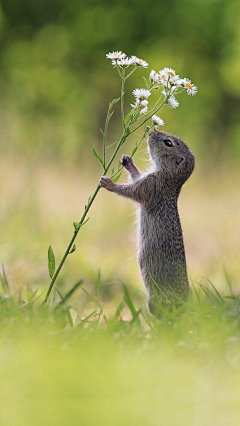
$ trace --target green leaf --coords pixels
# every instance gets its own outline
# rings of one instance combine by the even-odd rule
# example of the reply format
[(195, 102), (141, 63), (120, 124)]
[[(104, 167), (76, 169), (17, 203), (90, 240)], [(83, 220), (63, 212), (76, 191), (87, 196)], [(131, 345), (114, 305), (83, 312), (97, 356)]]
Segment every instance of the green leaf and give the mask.
[[(111, 118), (114, 113), (114, 111), (110, 112), (108, 112), (107, 117), (107, 124), (108, 124)], [(111, 107), (112, 109), (112, 104)]]
[(100, 162), (103, 167), (105, 167), (103, 165), (103, 161), (99, 154), (97, 153), (94, 147), (93, 148), (93, 152), (95, 156)]
[(55, 271), (55, 257), (51, 246), (50, 244), (48, 251), (48, 268), (50, 277), (51, 279)]
[[(146, 133), (150, 131), (151, 127), (148, 125), (144, 127), (144, 132)], [(145, 135), (145, 137), (146, 137), (146, 136)]]
[(89, 217), (80, 225), (83, 226), (84, 225), (89, 221), (90, 217)]
[(120, 97), (115, 99), (111, 102), (111, 105), (113, 105), (120, 101), (121, 98)]
[(118, 172), (122, 167), (122, 165), (120, 159), (118, 162)]
[(132, 119), (132, 124), (136, 122), (140, 114), (138, 111), (137, 113)]
[(125, 137), (127, 137), (130, 133), (130, 127), (129, 126), (125, 129), (124, 136)]
[(124, 125), (126, 125), (128, 121), (128, 120), (130, 117), (132, 113), (131, 112), (127, 114), (124, 120)]
[(114, 173), (114, 169), (113, 167), (111, 174), (111, 179), (113, 177)]
[(73, 224), (75, 231), (77, 231), (80, 225), (79, 226), (79, 222), (73, 222)]
[[(74, 233), (78, 233), (81, 227), (87, 223), (90, 218), (87, 218), (82, 224), (79, 222), (73, 222), (74, 229)], [(88, 207), (86, 204), (85, 209)]]
[(73, 253), (76, 249), (76, 245), (74, 244), (71, 249), (68, 253), (69, 254)]
[(112, 178), (113, 182), (115, 182), (116, 183), (119, 179), (121, 176), (121, 172), (120, 174)]

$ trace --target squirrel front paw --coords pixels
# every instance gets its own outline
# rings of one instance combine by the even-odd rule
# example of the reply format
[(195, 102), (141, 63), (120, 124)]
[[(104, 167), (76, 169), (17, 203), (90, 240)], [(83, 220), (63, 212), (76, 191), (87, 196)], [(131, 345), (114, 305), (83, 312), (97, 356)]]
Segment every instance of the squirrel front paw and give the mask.
[(121, 159), (121, 163), (123, 167), (124, 166), (125, 168), (129, 168), (127, 167), (131, 164), (133, 164), (132, 158), (127, 155), (123, 155)]
[(100, 186), (110, 191), (112, 191), (115, 185), (115, 184), (112, 180), (112, 179), (106, 176), (102, 176), (100, 179)]

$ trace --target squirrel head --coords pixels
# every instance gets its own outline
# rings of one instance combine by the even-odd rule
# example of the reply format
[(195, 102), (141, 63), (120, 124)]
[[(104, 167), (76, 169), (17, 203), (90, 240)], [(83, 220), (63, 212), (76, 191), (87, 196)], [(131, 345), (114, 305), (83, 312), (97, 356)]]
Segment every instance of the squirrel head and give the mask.
[(148, 140), (148, 150), (151, 158), (157, 169), (164, 172), (165, 176), (176, 182), (176, 184), (182, 185), (188, 179), (192, 172), (194, 168), (195, 162), (194, 155), (185, 143), (181, 139), (174, 135), (161, 131), (154, 131), (150, 133)]

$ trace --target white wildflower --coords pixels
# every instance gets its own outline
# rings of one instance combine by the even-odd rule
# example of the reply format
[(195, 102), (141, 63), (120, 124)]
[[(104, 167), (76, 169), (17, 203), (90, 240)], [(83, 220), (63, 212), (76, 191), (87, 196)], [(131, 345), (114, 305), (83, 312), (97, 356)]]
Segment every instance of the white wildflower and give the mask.
[(159, 75), (161, 83), (163, 86), (167, 86), (169, 81), (172, 84), (177, 84), (179, 77), (175, 72), (173, 69), (165, 67), (164, 69), (159, 71)]
[(126, 54), (120, 51), (116, 51), (111, 53), (106, 54), (106, 58), (111, 59), (124, 59), (126, 56)]
[(193, 84), (192, 84), (190, 80), (186, 78), (184, 78), (182, 83), (187, 90), (187, 94), (190, 95), (194, 96), (197, 92), (198, 91), (197, 87)]
[(173, 69), (169, 68), (164, 68), (165, 72), (167, 73), (168, 77), (175, 77), (176, 75), (176, 73)]
[(144, 108), (140, 110), (140, 114), (147, 114), (148, 110), (148, 107), (147, 106), (145, 107)]
[(158, 82), (159, 78), (159, 74), (157, 73), (155, 72), (157, 71), (152, 70), (150, 74), (150, 80), (152, 80), (154, 82)]
[(118, 60), (117, 61), (117, 65), (121, 67), (125, 66), (128, 67), (129, 65), (133, 65), (133, 60), (130, 58), (126, 58)]
[(146, 68), (148, 67), (148, 63), (145, 61), (135, 56), (132, 56), (131, 59), (132, 59), (134, 64), (141, 66), (145, 68)]
[(164, 126), (165, 123), (164, 122), (161, 118), (156, 115), (154, 115), (153, 114), (152, 119), (154, 125)]
[(138, 99), (137, 98), (134, 104), (130, 104), (133, 109), (134, 109), (138, 108), (140, 104), (140, 100)]
[(164, 69), (159, 71), (159, 75), (160, 81), (163, 86), (167, 86), (168, 79), (168, 75), (166, 71), (165, 70), (167, 69)]
[(180, 85), (184, 86), (184, 83), (185, 79), (181, 78), (178, 80), (178, 85)]
[(135, 97), (136, 98), (142, 101), (142, 100), (147, 99), (151, 95), (151, 91), (147, 89), (134, 89), (133, 92), (132, 92)]
[(170, 77), (169, 81), (171, 85), (179, 85), (179, 83), (180, 79), (178, 75), (174, 75), (176, 76)]
[(179, 105), (179, 103), (173, 95), (169, 97), (168, 101), (168, 105), (173, 108), (177, 108)]
[(148, 101), (146, 98), (151, 95), (151, 92), (146, 89), (135, 89), (133, 92), (133, 93), (136, 98), (135, 103), (130, 106), (134, 109), (138, 109), (141, 114), (146, 114), (148, 111)]

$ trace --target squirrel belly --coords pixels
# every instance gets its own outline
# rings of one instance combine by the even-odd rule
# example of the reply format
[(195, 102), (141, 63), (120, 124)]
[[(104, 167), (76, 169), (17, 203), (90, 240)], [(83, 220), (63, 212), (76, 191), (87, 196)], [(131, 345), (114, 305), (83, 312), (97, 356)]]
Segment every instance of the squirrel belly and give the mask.
[(138, 261), (142, 277), (148, 294), (149, 300), (148, 305), (150, 312), (157, 316), (159, 309), (158, 304), (166, 309), (171, 310), (173, 305), (178, 306), (183, 302), (187, 300), (189, 292), (185, 253), (182, 231), (176, 203), (173, 203), (170, 210), (164, 206), (164, 201), (161, 200), (160, 208), (150, 209), (140, 205), (139, 224), (138, 249)]
[(172, 310), (174, 306), (178, 306), (188, 298), (189, 290), (185, 252), (182, 231), (177, 205), (178, 199), (182, 186), (193, 172), (195, 162), (194, 155), (185, 143), (178, 137), (165, 132), (152, 131), (148, 139), (148, 151), (154, 167), (151, 173), (143, 174), (137, 169), (130, 157), (124, 155), (121, 160), (122, 164), (129, 173), (132, 179), (131, 184), (117, 184), (104, 175), (100, 180), (100, 185), (108, 190), (117, 194), (131, 199), (139, 204), (139, 221), (138, 260), (144, 284), (148, 294), (148, 307), (150, 312), (157, 317), (160, 317), (162, 308)]

